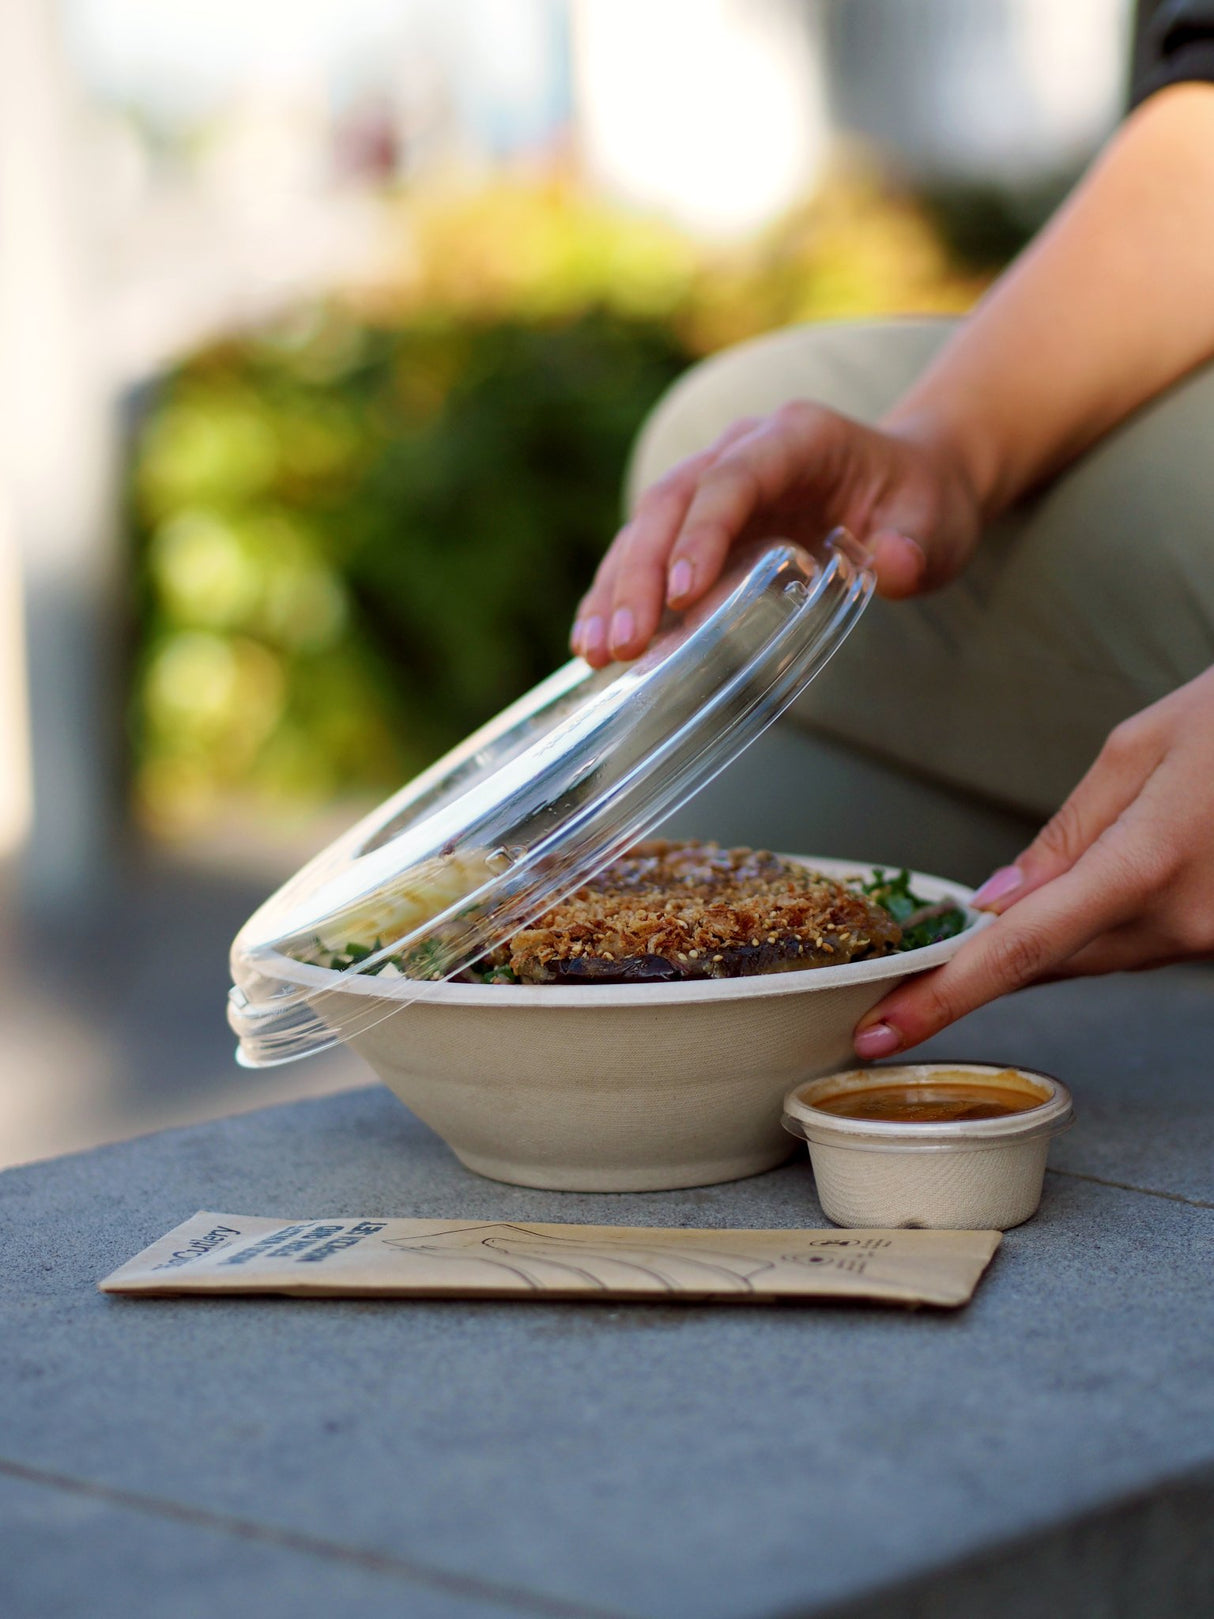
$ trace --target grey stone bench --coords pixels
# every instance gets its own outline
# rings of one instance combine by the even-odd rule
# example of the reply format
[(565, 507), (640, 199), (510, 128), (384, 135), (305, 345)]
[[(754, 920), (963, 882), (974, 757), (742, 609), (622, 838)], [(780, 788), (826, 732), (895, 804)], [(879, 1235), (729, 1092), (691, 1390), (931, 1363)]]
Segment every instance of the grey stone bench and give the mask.
[(0, 1175), (6, 1259), (0, 1326), (6, 1393), (0, 1418), (0, 1614), (50, 1616), (341, 1616), (638, 1615), (696, 1619), (825, 1615), (998, 1619), (1005, 1615), (1200, 1615), (1214, 1607), (1214, 972), (1189, 967), (1149, 976), (1045, 987), (983, 1011), (934, 1043), (935, 1054), (1031, 1063), (1062, 1075), (1076, 1092), (1080, 1124), (1056, 1143), (1040, 1217), (1009, 1235), (970, 1308), (956, 1314), (881, 1309), (103, 1299), (95, 1280), (198, 1208), (291, 1216), (351, 1213), (794, 1227), (823, 1223), (804, 1161), (739, 1184), (676, 1193), (604, 1197), (533, 1192), (476, 1179), (378, 1087), (155, 1136)]

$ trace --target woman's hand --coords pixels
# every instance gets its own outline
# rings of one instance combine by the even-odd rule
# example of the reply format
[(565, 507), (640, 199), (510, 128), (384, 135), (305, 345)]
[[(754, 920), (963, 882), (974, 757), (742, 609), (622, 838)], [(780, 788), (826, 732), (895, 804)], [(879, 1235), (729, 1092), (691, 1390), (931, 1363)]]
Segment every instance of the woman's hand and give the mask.
[(792, 402), (767, 417), (738, 421), (708, 450), (677, 465), (642, 495), (633, 518), (617, 535), (579, 609), (571, 637), (573, 649), (595, 667), (638, 656), (653, 636), (665, 605), (680, 610), (692, 605), (714, 584), (735, 544), (772, 535), (813, 543), (838, 524), (846, 526), (872, 553), (880, 593), (894, 599), (945, 583), (961, 571), (976, 542), (980, 524), (979, 504), (959, 458), (927, 437), (917, 443), (912, 426), (878, 431), (811, 402)]
[(887, 1056), (917, 1044), (975, 1008), (1007, 992), (1047, 979), (1147, 968), (1180, 960), (1214, 956), (1214, 668), (1117, 727), (1089, 772), (1017, 863), (996, 873), (976, 894), (976, 902), (999, 916), (945, 965), (894, 991), (861, 1021), (855, 1036), (855, 1049), (864, 1060)]

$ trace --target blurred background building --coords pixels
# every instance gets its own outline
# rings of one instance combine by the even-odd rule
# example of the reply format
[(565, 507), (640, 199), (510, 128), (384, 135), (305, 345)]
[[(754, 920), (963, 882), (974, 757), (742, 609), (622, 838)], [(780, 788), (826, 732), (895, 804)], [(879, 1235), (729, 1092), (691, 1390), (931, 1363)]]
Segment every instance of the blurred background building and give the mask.
[(6, 0), (0, 8), (0, 853), (4, 874), (0, 1162), (358, 1078), (343, 1060), (251, 1079), (232, 1068), (222, 1017), (226, 940), (259, 897), (342, 824), (558, 662), (570, 612), (614, 526), (624, 457), (643, 413), (679, 370), (719, 345), (793, 320), (964, 309), (1051, 207), (1120, 115), (1129, 53), (1126, 0), (406, 0)]

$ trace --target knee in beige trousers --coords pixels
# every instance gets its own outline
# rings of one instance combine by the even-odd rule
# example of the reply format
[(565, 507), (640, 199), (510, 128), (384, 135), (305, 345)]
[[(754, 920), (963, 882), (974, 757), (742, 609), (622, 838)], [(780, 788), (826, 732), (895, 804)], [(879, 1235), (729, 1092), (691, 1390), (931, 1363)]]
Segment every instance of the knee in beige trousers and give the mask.
[[(1112, 726), (1214, 664), (1214, 367), (1207, 366), (1144, 408), (1034, 497), (990, 529), (966, 575), (939, 593), (897, 603), (874, 600), (859, 627), (791, 713), (801, 733), (828, 739), (827, 750), (805, 743), (803, 800), (807, 836), (823, 817), (813, 801), (825, 771), (835, 797), (862, 804), (868, 791), (901, 796), (894, 814), (937, 822), (900, 842), (887, 816), (856, 827), (856, 846), (814, 852), (865, 855), (858, 839), (868, 829), (874, 857), (903, 859), (926, 846), (938, 862), (960, 844), (951, 869), (959, 876), (1011, 855), (1031, 825), (1050, 815), (1087, 769)], [(813, 399), (867, 422), (875, 421), (908, 386), (953, 328), (945, 319), (807, 326), (771, 334), (705, 360), (674, 385), (652, 413), (637, 441), (628, 479), (629, 500), (671, 464), (704, 447), (738, 416), (765, 413), (792, 398)], [(782, 836), (793, 835), (798, 767), (781, 755)], [(862, 787), (844, 785), (844, 752), (869, 776)], [(724, 781), (736, 794), (747, 769), (744, 758)], [(731, 837), (744, 828), (721, 800)], [(829, 836), (847, 831), (828, 813)], [(711, 801), (691, 814), (699, 822), (713, 809)], [(785, 726), (782, 748), (798, 752)]]

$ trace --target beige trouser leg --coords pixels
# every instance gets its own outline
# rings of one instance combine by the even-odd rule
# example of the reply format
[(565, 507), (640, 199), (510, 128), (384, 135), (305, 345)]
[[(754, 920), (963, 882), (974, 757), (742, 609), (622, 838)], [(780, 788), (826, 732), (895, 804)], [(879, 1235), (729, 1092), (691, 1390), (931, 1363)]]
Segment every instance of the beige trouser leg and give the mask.
[[(780, 838), (756, 835), (751, 841), (785, 841), (800, 829), (818, 852), (907, 860), (967, 877), (1012, 854), (1033, 824), (1049, 815), (1087, 768), (1111, 726), (1214, 663), (1214, 368), (1203, 369), (1140, 412), (1054, 482), (1044, 493), (992, 528), (963, 578), (941, 592), (901, 604), (874, 601), (858, 629), (794, 710), (793, 723), (763, 754), (746, 756), (678, 824), (705, 833), (704, 818), (715, 815), (723, 836), (738, 837), (760, 798), (778, 797), (773, 822)], [(713, 357), (687, 374), (656, 407), (638, 441), (629, 478), (630, 498), (668, 465), (711, 441), (731, 421), (797, 397), (813, 398), (864, 420), (873, 420), (900, 394), (949, 332), (949, 322), (932, 320), (804, 327), (771, 335)], [(756, 771), (780, 783), (779, 795), (755, 793)]]

